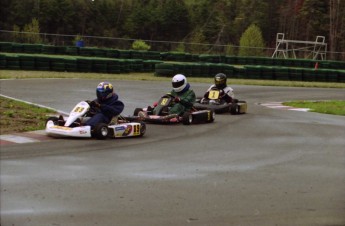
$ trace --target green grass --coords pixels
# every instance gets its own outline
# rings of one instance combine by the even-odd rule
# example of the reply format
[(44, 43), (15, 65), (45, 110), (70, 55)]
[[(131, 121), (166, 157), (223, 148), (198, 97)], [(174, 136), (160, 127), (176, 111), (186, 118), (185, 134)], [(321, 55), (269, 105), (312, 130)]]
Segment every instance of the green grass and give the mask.
[(5, 134), (15, 132), (23, 132), (28, 131), (39, 130), (44, 129), (46, 120), (49, 114), (54, 114), (55, 112), (49, 109), (39, 107), (21, 102), (10, 99), (0, 96), (0, 116), (1, 114), (0, 123), (0, 134)]
[(300, 108), (309, 108), (311, 112), (316, 112), (320, 113), (338, 115), (345, 116), (345, 101), (341, 100), (332, 100), (328, 101), (294, 101), (282, 103), (285, 105)]

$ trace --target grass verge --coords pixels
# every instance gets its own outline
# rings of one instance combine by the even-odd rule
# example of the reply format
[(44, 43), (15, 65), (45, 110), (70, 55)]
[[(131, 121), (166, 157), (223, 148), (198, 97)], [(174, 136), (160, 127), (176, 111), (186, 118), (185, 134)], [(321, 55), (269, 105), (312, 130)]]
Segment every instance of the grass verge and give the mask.
[(345, 116), (345, 101), (333, 100), (329, 100), (331, 101), (295, 101), (287, 102), (283, 103), (284, 105), (293, 107), (302, 108), (309, 108), (311, 112), (316, 112), (320, 113), (338, 115)]
[(55, 112), (49, 109), (39, 107), (10, 99), (0, 96), (0, 116), (1, 114), (0, 123), (0, 135), (5, 134), (16, 132), (22, 132), (29, 131), (40, 130), (45, 128), (45, 122), (49, 114), (54, 114)]

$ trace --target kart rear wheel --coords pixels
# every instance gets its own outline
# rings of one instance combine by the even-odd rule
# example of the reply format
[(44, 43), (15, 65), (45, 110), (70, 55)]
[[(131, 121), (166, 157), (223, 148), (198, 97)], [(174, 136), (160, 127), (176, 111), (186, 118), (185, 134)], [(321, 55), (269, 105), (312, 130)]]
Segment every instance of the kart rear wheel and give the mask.
[(138, 116), (138, 114), (141, 110), (142, 111), (144, 110), (141, 108), (135, 108), (133, 115), (136, 116)]
[(96, 138), (97, 139), (106, 139), (108, 137), (109, 133), (109, 129), (107, 124), (103, 123), (98, 123), (100, 124), (96, 124), (92, 131), (92, 136)]
[(140, 122), (141, 126), (140, 124), (140, 135), (139, 136), (141, 137), (145, 134), (146, 130), (146, 124), (144, 122)]
[(185, 112), (183, 115), (182, 119), (182, 123), (185, 125), (190, 125), (193, 121), (193, 115), (188, 112)]

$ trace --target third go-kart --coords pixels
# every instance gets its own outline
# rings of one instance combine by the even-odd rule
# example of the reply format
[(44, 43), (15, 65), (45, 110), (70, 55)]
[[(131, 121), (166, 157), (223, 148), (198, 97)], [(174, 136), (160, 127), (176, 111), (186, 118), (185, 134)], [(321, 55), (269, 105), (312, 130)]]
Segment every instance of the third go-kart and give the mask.
[[(215, 117), (214, 111), (206, 109), (204, 110), (197, 110), (193, 106), (191, 110), (186, 112), (182, 115), (173, 114), (169, 114), (169, 110), (175, 103), (175, 97), (169, 93), (162, 96), (157, 103), (152, 106), (148, 106), (147, 108), (136, 108), (134, 111), (134, 116), (128, 118), (134, 119), (141, 120), (145, 122), (163, 124), (178, 123), (182, 122), (185, 125), (195, 124), (202, 123), (209, 123), (214, 121)], [(144, 117), (140, 116), (140, 112), (144, 112)]]
[(101, 123), (97, 124), (93, 127), (86, 125), (82, 125), (97, 111), (97, 107), (93, 106), (89, 101), (81, 101), (76, 105), (70, 113), (68, 117), (65, 117), (61, 115), (58, 117), (51, 117), (47, 119), (46, 126), (46, 135), (54, 137), (71, 137), (90, 138), (92, 137), (98, 139), (114, 138), (133, 137), (140, 137), (144, 135), (146, 131), (146, 126), (144, 122), (131, 122), (123, 117), (122, 116), (114, 117), (109, 124)]
[(195, 109), (203, 110), (207, 109), (212, 110), (217, 114), (229, 112), (234, 115), (237, 114), (245, 114), (247, 111), (247, 105), (246, 101), (241, 101), (237, 99), (233, 99), (233, 101), (229, 103), (228, 103), (224, 100), (221, 97), (220, 90), (215, 87), (209, 91), (207, 98), (197, 98), (196, 102), (194, 105)]

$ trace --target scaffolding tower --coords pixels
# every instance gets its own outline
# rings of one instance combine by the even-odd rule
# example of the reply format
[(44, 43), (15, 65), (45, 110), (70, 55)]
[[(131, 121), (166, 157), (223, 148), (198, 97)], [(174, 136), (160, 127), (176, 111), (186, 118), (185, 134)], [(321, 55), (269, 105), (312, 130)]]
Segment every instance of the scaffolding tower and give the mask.
[(326, 60), (327, 44), (324, 36), (317, 36), (315, 41), (307, 41), (293, 40), (289, 40), (285, 39), (285, 33), (277, 33), (276, 38), (276, 48), (271, 58), (292, 58), (296, 59), (297, 55), (302, 58), (311, 58), (315, 60), (317, 59)]

